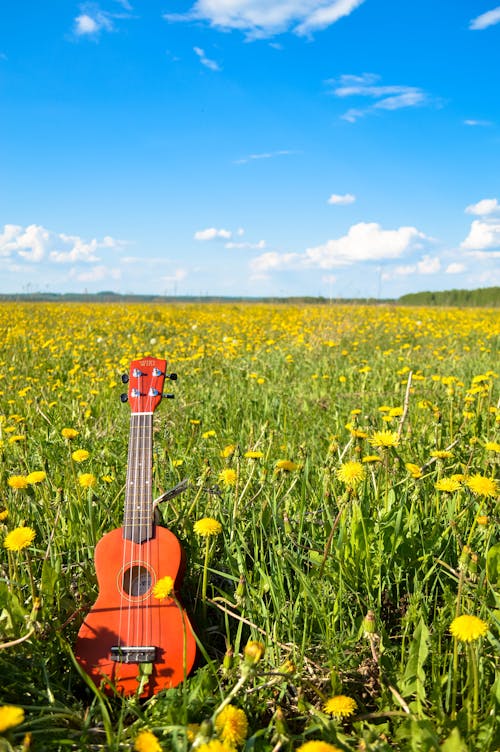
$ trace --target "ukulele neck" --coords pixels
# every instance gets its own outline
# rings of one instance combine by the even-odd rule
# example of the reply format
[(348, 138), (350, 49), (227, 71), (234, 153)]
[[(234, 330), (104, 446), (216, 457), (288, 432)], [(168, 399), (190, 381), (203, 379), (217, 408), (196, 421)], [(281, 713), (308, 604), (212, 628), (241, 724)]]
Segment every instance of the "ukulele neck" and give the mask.
[(139, 544), (152, 538), (154, 522), (152, 495), (152, 429), (153, 413), (138, 413), (131, 413), (127, 472), (123, 529), (123, 538)]

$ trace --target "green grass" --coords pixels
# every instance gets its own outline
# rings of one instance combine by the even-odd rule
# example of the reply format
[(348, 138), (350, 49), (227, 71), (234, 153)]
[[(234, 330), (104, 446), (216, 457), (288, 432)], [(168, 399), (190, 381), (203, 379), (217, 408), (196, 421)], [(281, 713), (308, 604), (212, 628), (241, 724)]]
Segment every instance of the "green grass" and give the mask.
[[(2, 507), (9, 513), (0, 530), (1, 538), (23, 524), (37, 532), (33, 544), (19, 553), (0, 549), (0, 705), (23, 707), (25, 721), (0, 734), (0, 749), (68, 750), (128, 750), (141, 729), (151, 729), (164, 749), (186, 752), (193, 746), (188, 724), (201, 724), (210, 738), (210, 720), (226, 700), (246, 711), (250, 728), (244, 752), (294, 750), (308, 740), (322, 740), (342, 750), (495, 751), (500, 748), (498, 662), (500, 606), (500, 558), (498, 494), (490, 493), (499, 465), (498, 314), (485, 310), (272, 306), (156, 306), (12, 304), (0, 307), (3, 348), (0, 386)], [(130, 409), (120, 403), (120, 374), (132, 359), (148, 354), (167, 358), (178, 375), (175, 400), (162, 403), (154, 415), (154, 480), (156, 496), (188, 477), (188, 490), (161, 506), (162, 522), (178, 536), (186, 550), (187, 568), (180, 595), (196, 628), (200, 648), (197, 666), (185, 683), (148, 701), (102, 696), (79, 671), (72, 652), (78, 627), (97, 596), (93, 559), (93, 547), (106, 532), (121, 525)], [(488, 625), (487, 635), (468, 645), (452, 638), (449, 625), (458, 614), (474, 614)], [(221, 521), (222, 533), (210, 540), (206, 600), (202, 595), (206, 545), (193, 532), (194, 523), (205, 516)], [(340, 693), (356, 700), (354, 715), (339, 721), (324, 712), (325, 700)], [(258, 640), (266, 647), (264, 657), (250, 669), (242, 654), (248, 640)], [(10, 488), (8, 478), (44, 470), (47, 478), (24, 489)], [(348, 462), (361, 462), (364, 477), (350, 487), (337, 473)], [(369, 442), (382, 429), (400, 435), (396, 445), (378, 449)], [(437, 480), (461, 476), (455, 492), (437, 491)], [(79, 472), (95, 474), (97, 484), (88, 490), (77, 483)], [(230, 467), (236, 472), (236, 484), (226, 487), (219, 473)], [(89, 450), (90, 457), (80, 464), (70, 457), (76, 448)], [(276, 469), (278, 460), (290, 460), (299, 467), (290, 471)], [(60, 435), (64, 426), (80, 431), (71, 442)], [(420, 478), (413, 477), (406, 463), (421, 467)], [(474, 475), (486, 480), (474, 490), (469, 481)], [(362, 463), (368, 455), (378, 455), (380, 461)], [(255, 459), (244, 456), (250, 449), (262, 454)]]

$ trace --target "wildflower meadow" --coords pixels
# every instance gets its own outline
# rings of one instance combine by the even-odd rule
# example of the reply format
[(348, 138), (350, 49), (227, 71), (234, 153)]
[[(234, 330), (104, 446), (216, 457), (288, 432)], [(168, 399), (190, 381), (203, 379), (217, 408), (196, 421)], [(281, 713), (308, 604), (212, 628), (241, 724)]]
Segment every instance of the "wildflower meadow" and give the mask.
[[(204, 303), (1, 303), (0, 307), (0, 750), (116, 750), (197, 752), (392, 752), (499, 752), (500, 634), (499, 460), (500, 456), (499, 315), (494, 309), (411, 308), (394, 306)], [(148, 356), (165, 358), (178, 379), (167, 387), (176, 397), (161, 402), (153, 418), (153, 497), (180, 486), (157, 506), (161, 523), (178, 537), (186, 554), (185, 575), (176, 595), (188, 614), (196, 635), (197, 659), (186, 680), (147, 699), (105, 692), (91, 682), (75, 658), (75, 641), (81, 623), (98, 596), (93, 550), (104, 534), (122, 525), (130, 415), (121, 378), (132, 360)], [(153, 584), (158, 599), (171, 596), (173, 580), (166, 577)]]

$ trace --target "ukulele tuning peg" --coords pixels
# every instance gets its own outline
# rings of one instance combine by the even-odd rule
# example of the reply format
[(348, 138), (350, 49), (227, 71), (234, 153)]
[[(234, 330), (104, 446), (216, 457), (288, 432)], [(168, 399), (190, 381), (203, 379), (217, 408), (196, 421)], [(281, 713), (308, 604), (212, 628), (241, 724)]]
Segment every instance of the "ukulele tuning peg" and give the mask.
[(128, 401), (128, 395), (126, 393), (122, 393), (120, 396), (121, 402), (124, 403)]
[(127, 384), (129, 382), (129, 378), (128, 374), (124, 373), (121, 377), (121, 380), (123, 384)]
[(164, 393), (163, 396), (164, 398), (169, 399), (174, 399), (175, 397), (175, 395), (171, 393)]
[(166, 376), (169, 380), (176, 381), (178, 377), (176, 373), (171, 373)]

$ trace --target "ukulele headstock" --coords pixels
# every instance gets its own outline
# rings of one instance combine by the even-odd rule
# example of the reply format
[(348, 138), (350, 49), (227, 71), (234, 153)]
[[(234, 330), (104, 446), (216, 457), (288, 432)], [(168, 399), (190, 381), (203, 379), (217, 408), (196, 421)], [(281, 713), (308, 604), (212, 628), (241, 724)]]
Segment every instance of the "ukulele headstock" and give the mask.
[(167, 360), (149, 357), (132, 361), (130, 365), (129, 373), (122, 376), (123, 383), (128, 383), (128, 393), (122, 396), (122, 401), (129, 401), (132, 413), (153, 413), (163, 397), (170, 397), (174, 395), (163, 395), (164, 379), (177, 380), (176, 374), (166, 374)]

